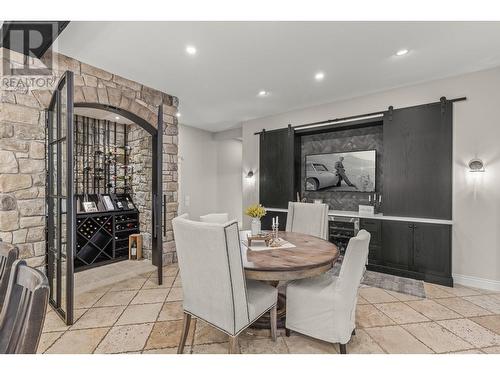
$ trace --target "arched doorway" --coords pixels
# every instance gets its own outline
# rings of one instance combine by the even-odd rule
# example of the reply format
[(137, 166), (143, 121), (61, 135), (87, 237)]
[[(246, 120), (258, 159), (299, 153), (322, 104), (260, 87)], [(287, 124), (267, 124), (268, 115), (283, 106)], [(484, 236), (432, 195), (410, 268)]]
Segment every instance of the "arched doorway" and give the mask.
[(46, 113), (47, 131), (47, 189), (46, 193), (47, 221), (46, 269), (50, 287), (50, 303), (68, 325), (73, 324), (74, 284), (74, 261), (76, 249), (76, 207), (74, 170), (74, 107), (84, 107), (104, 110), (115, 113), (132, 121), (152, 135), (152, 179), (151, 183), (152, 199), (152, 263), (157, 267), (158, 283), (162, 283), (163, 242), (162, 235), (162, 203), (163, 131), (163, 107), (161, 103), (158, 107), (156, 127), (144, 118), (154, 119), (150, 112), (138, 107), (137, 112), (108, 104), (85, 101), (74, 103), (74, 77), (72, 71), (67, 71), (62, 76), (53, 95)]

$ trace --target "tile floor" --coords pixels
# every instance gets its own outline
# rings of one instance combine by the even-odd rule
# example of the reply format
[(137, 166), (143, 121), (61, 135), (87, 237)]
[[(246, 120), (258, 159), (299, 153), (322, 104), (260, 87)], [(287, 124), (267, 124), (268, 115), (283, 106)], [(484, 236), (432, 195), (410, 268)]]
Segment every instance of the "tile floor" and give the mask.
[[(425, 283), (426, 299), (370, 287), (362, 287), (359, 292), (356, 334), (348, 345), (348, 353), (500, 353), (500, 293), (491, 292), (458, 286), (454, 289)], [(156, 285), (155, 272), (146, 272), (127, 280), (80, 294), (75, 300), (75, 325), (66, 327), (49, 307), (39, 348), (39, 353), (176, 353), (182, 320), (182, 285), (175, 265), (165, 267), (163, 285)], [(276, 343), (269, 338), (269, 330), (248, 330), (240, 336), (241, 353), (338, 353), (338, 346), (293, 333), (287, 338), (281, 329)], [(227, 337), (201, 321), (193, 319), (185, 353), (227, 353)]]

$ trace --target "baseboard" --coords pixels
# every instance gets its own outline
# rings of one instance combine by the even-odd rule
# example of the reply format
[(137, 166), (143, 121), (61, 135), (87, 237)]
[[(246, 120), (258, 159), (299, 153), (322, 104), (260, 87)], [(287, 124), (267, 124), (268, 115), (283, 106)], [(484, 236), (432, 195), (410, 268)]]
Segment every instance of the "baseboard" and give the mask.
[(453, 274), (454, 283), (469, 287), (495, 291), (500, 291), (500, 281), (481, 278), (476, 277), (457, 274)]

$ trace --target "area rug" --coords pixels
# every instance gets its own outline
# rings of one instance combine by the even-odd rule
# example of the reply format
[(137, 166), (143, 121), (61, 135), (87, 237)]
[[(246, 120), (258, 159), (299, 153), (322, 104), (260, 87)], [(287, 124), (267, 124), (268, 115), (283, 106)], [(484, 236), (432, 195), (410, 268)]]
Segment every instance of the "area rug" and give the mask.
[[(369, 286), (411, 295), (423, 298), (426, 297), (424, 285), (423, 281), (396, 276), (367, 270), (364, 275), (362, 282), (363, 285)], [(341, 260), (335, 264), (332, 270), (333, 275), (338, 276), (341, 266)]]

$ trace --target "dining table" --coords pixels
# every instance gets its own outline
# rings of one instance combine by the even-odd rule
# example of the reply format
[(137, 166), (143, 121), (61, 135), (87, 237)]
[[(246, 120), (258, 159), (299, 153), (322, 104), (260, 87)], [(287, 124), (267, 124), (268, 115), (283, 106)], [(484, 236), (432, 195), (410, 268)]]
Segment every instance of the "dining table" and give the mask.
[[(332, 269), (339, 256), (340, 252), (336, 245), (324, 239), (306, 234), (282, 231), (278, 232), (277, 237), (281, 239), (282, 246), (276, 247), (269, 247), (264, 244), (260, 246), (248, 246), (247, 238), (251, 232), (243, 230), (240, 234), (242, 259), (245, 275), (247, 279), (266, 282), (278, 288), (282, 283), (321, 275)], [(281, 290), (278, 295), (278, 328), (285, 328), (286, 310), (286, 296)], [(253, 328), (269, 328), (269, 312), (253, 324)]]

